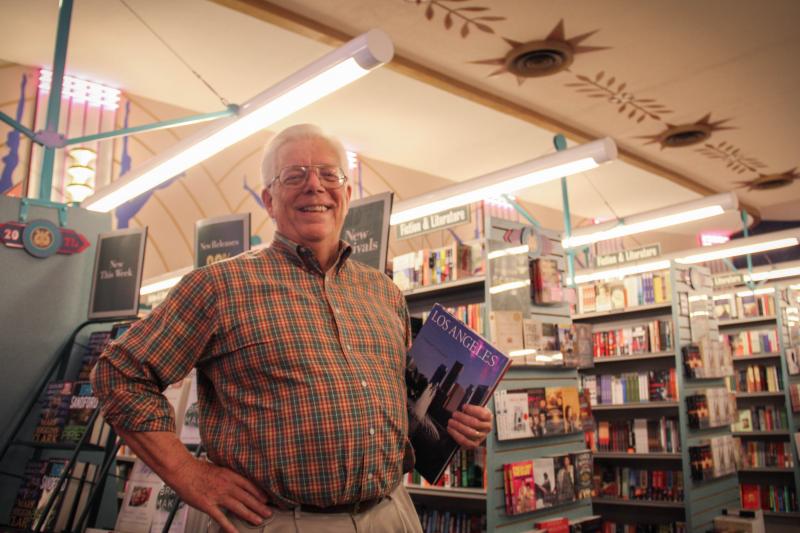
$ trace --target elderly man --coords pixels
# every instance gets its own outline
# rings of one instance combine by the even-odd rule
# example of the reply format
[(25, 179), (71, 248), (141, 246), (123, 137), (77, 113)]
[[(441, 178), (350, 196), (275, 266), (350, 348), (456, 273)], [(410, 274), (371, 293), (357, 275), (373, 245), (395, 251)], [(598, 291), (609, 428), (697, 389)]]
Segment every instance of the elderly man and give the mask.
[[(263, 201), (278, 230), (270, 247), (190, 272), (162, 304), (109, 347), (96, 366), (93, 379), (105, 416), (129, 445), (186, 503), (210, 516), (225, 532), (258, 531), (344, 532), (421, 531), (420, 524), (402, 481), (403, 465), (414, 461), (407, 436), (404, 375), (405, 353), (411, 339), (404, 297), (387, 276), (349, 258), (350, 246), (339, 239), (352, 191), (344, 172), (346, 157), (341, 143), (310, 124), (290, 127), (271, 139), (263, 161)], [(197, 366), (201, 431), (210, 462), (194, 459), (177, 438), (171, 410), (161, 391)], [(461, 445), (472, 449), (484, 440), (492, 425), (488, 409), (469, 405), (450, 419), (448, 432)]]

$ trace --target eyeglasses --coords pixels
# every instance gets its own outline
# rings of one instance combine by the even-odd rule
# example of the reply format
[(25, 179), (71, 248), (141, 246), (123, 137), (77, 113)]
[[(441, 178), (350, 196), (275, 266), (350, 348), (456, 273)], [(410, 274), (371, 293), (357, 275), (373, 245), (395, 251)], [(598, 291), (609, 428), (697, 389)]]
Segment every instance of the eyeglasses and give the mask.
[(305, 185), (309, 177), (311, 169), (315, 169), (320, 182), (323, 187), (327, 189), (337, 189), (343, 186), (347, 182), (347, 177), (340, 167), (328, 165), (291, 165), (281, 169), (278, 175), (273, 178), (270, 187), (275, 181), (279, 181), (282, 185), (288, 188), (299, 188)]

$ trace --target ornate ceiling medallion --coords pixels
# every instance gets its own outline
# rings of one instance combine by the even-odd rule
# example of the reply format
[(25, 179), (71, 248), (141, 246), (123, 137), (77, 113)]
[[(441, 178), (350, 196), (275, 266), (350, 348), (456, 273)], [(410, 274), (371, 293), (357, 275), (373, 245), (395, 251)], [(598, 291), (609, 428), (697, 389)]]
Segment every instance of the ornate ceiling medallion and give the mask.
[(702, 118), (694, 123), (675, 125), (667, 123), (667, 128), (659, 134), (636, 137), (650, 140), (646, 144), (660, 143), (662, 149), (669, 147), (673, 148), (689, 146), (706, 141), (714, 132), (736, 128), (721, 125), (731, 119), (725, 119), (714, 122), (710, 122), (710, 112)]
[(796, 172), (796, 167), (792, 169), (781, 173), (765, 174), (759, 174), (759, 177), (750, 180), (737, 182), (741, 185), (747, 187), (749, 191), (760, 190), (771, 190), (787, 186), (793, 183), (795, 180), (800, 179), (800, 173)]
[(594, 30), (568, 39), (565, 37), (564, 22), (562, 18), (544, 40), (536, 40), (523, 43), (506, 38), (503, 39), (512, 47), (504, 57), (484, 60), (470, 61), (475, 64), (501, 66), (490, 73), (489, 77), (507, 73), (514, 75), (520, 85), (528, 78), (553, 75), (568, 68), (572, 64), (575, 55), (606, 49), (610, 47), (584, 46), (579, 44), (598, 31)]

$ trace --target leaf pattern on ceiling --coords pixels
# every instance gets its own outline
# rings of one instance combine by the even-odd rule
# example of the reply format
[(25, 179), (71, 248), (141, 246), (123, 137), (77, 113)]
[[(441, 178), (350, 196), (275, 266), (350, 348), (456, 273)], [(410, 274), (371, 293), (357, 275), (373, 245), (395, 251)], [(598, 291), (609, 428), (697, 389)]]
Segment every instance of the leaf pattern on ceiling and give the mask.
[(462, 38), (466, 38), (470, 33), (471, 28), (490, 34), (496, 33), (489, 23), (506, 20), (504, 16), (489, 15), (490, 7), (472, 5), (457, 7), (458, 4), (462, 4), (470, 0), (429, 0), (425, 3), (421, 0), (416, 0), (417, 5), (426, 4), (424, 14), (427, 20), (432, 21), (438, 10), (444, 13), (442, 20), (445, 30), (449, 30), (455, 26), (460, 26), (459, 33)]

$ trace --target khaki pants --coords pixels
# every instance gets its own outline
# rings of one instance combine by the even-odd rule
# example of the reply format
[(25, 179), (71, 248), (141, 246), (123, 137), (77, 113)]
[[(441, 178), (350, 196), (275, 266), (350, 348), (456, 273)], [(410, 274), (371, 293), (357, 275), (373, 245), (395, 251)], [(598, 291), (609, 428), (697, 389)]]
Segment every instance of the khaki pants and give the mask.
[[(297, 510), (285, 511), (274, 509), (272, 516), (259, 525), (254, 526), (229, 514), (231, 521), (240, 533), (404, 533), (422, 533), (420, 521), (406, 488), (401, 483), (394, 491), (378, 504), (367, 511), (354, 515), (346, 513), (331, 514), (305, 513)], [(208, 533), (219, 533), (222, 529), (206, 516)], [(190, 514), (200, 512), (190, 508)], [(188, 523), (194, 522), (190, 517)]]

